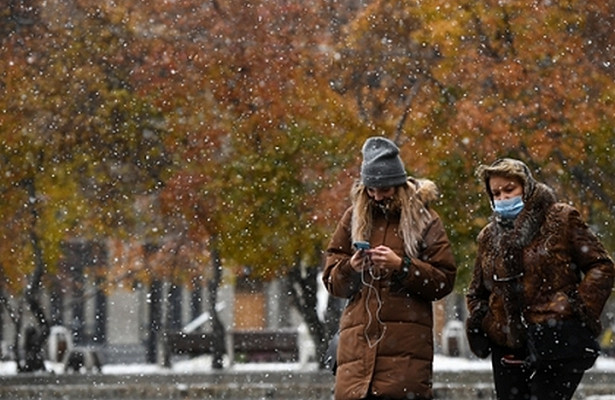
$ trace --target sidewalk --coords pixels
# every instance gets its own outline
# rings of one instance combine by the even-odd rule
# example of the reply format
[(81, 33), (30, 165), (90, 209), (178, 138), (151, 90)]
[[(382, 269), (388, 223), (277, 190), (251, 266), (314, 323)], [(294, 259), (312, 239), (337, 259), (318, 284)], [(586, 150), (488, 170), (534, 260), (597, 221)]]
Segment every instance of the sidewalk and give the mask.
[[(53, 399), (74, 400), (89, 400), (106, 399), (113, 400), (198, 399), (250, 400), (254, 399), (317, 400), (331, 399), (331, 389), (333, 385), (333, 377), (326, 371), (287, 372), (279, 371), (260, 372), (223, 371), (219, 373), (147, 375), (41, 375), (0, 377), (0, 399), (13, 400)], [(436, 372), (434, 378), (434, 391), (436, 399), (446, 400), (495, 399), (492, 387), (490, 373), (486, 371)], [(588, 399), (615, 400), (615, 374), (610, 372), (601, 372), (589, 371), (575, 395), (575, 400)]]
[[(204, 360), (186, 360), (169, 370), (150, 365), (105, 366), (102, 374), (0, 374), (0, 399), (13, 400), (95, 400), (99, 399), (118, 400), (199, 399), (248, 400), (257, 399), (308, 400), (328, 400), (332, 398), (333, 376), (327, 371), (318, 371), (315, 364), (302, 365), (296, 364), (237, 364), (220, 372), (198, 367)], [(434, 399), (445, 400), (495, 399), (489, 363), (485, 361), (457, 359), (453, 360), (437, 358), (434, 364)], [(574, 400), (615, 400), (615, 369), (610, 369), (615, 360), (604, 360), (587, 373), (575, 396)]]

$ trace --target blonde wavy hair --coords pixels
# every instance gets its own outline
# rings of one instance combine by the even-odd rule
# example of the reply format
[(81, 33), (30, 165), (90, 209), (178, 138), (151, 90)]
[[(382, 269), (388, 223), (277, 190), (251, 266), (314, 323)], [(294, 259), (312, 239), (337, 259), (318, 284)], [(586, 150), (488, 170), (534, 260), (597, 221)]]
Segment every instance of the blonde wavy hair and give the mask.
[[(428, 202), (437, 199), (438, 192), (436, 186), (432, 181), (410, 179), (403, 185), (395, 187), (395, 192), (392, 199), (392, 206), (400, 211), (399, 235), (403, 238), (405, 254), (411, 257), (418, 257), (422, 240), (422, 234), (433, 218), (428, 209)], [(353, 242), (370, 240), (372, 226), (373, 204), (367, 192), (367, 187), (358, 181), (351, 190), (351, 198), (353, 206), (351, 225), (351, 234)]]

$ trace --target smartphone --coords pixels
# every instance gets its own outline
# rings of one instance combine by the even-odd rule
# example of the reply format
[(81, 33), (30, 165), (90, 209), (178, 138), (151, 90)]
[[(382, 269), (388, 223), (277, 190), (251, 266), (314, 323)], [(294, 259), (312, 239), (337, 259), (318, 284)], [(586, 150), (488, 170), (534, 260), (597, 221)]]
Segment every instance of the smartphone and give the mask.
[(370, 248), (370, 244), (369, 242), (361, 241), (357, 241), (359, 242), (354, 242), (353, 245), (357, 250), (366, 250)]

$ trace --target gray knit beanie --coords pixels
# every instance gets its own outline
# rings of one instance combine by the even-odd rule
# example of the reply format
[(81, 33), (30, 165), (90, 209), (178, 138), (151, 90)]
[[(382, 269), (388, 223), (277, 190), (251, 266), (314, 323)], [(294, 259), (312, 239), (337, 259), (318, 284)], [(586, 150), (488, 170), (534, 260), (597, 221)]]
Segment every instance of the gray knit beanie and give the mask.
[(399, 148), (390, 140), (383, 137), (370, 137), (365, 143), (362, 150), (363, 158), (361, 169), (361, 183), (367, 187), (380, 188), (398, 186), (403, 184), (407, 181), (407, 177), (402, 160), (399, 155)]

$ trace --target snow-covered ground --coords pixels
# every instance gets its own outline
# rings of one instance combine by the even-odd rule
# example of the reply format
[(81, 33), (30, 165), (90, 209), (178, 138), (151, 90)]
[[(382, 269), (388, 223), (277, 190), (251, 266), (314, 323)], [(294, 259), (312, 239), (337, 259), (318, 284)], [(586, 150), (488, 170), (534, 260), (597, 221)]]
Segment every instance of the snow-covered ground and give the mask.
[[(182, 360), (174, 362), (172, 368), (168, 369), (157, 365), (149, 364), (118, 364), (104, 365), (102, 373), (110, 375), (133, 374), (142, 375), (146, 374), (193, 373), (205, 373), (210, 371), (211, 360), (209, 355), (188, 360)], [(482, 360), (436, 355), (434, 361), (434, 371), (487, 371), (491, 369), (491, 364), (489, 360)], [(277, 370), (292, 371), (309, 371), (317, 369), (317, 363), (309, 363), (305, 364), (299, 363), (236, 363), (227, 368), (236, 371), (273, 371)], [(592, 370), (601, 371), (615, 372), (615, 358), (600, 357)], [(0, 375), (4, 376), (17, 374), (15, 362), (0, 362)], [(48, 362), (47, 367), (57, 373), (62, 373), (63, 369), (61, 364)]]

